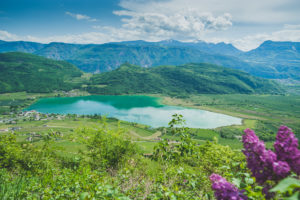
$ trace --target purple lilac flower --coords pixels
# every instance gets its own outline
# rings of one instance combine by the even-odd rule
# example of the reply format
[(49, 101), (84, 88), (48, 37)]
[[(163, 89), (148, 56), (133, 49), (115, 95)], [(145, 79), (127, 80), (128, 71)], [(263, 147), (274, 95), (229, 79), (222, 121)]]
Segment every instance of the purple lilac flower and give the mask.
[(265, 149), (265, 144), (261, 141), (259, 139), (256, 135), (253, 130), (246, 129), (243, 138), (244, 148), (243, 152), (247, 158), (247, 167), (251, 170), (252, 174), (256, 179), (258, 183), (262, 184), (269, 180), (279, 180), (285, 177), (289, 174), (290, 170), (289, 166), (286, 162), (282, 161), (277, 161), (277, 156), (273, 151)]
[(286, 177), (287, 175), (290, 171), (290, 167), (287, 162), (281, 161), (277, 161), (279, 162), (274, 162), (273, 165), (273, 170), (275, 174), (276, 174), (279, 179), (280, 180)]
[(300, 151), (298, 148), (298, 140), (295, 136), (293, 132), (286, 126), (281, 126), (278, 131), (276, 138), (276, 143), (275, 141), (274, 146), (278, 159), (279, 160), (287, 162), (293, 171), (299, 175), (300, 175)]
[(221, 176), (217, 174), (212, 174), (210, 177), (210, 179), (212, 183), (212, 188), (215, 192), (215, 196), (217, 200), (246, 200), (247, 198), (246, 196), (242, 194), (242, 192), (237, 189), (234, 185), (226, 181), (226, 179)]

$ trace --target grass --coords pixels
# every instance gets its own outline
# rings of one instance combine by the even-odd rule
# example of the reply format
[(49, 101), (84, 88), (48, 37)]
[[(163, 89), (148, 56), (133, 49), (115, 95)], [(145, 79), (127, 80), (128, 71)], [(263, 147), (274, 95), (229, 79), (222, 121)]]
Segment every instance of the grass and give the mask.
[[(85, 149), (85, 145), (73, 139), (72, 135), (75, 134), (76, 129), (80, 127), (98, 127), (103, 125), (99, 119), (94, 119), (78, 117), (74, 120), (72, 117), (71, 119), (67, 118), (62, 120), (33, 121), (21, 121), (16, 124), (0, 124), (1, 129), (16, 127), (21, 127), (21, 129), (15, 131), (17, 138), (17, 142), (25, 142), (26, 138), (30, 137), (30, 134), (34, 132), (38, 134), (45, 135), (49, 133), (55, 132), (59, 132), (63, 133), (63, 138), (55, 142), (55, 146), (60, 147), (58, 151), (63, 151), (68, 154), (70, 153), (75, 154), (79, 149), (83, 150)], [(148, 128), (147, 126), (133, 123), (125, 122), (121, 121), (118, 126), (118, 120), (112, 119), (107, 119), (107, 127), (112, 130), (120, 128), (125, 130), (125, 134), (130, 137), (133, 141), (137, 141), (137, 144), (142, 148), (144, 152), (149, 153), (151, 152), (155, 143), (151, 141), (152, 139), (151, 137), (156, 131)], [(38, 144), (38, 141), (34, 143)], [(134, 132), (134, 134), (131, 133)]]
[[(15, 178), (12, 178), (7, 175), (5, 178), (2, 172), (1, 174), (0, 177), (0, 196), (2, 200), (17, 199), (23, 191), (24, 187), (25, 189), (28, 183), (28, 178), (26, 178), (23, 176), (22, 175)], [(9, 181), (7, 180), (8, 178), (9, 180)]]
[(146, 154), (151, 153), (152, 153), (154, 149), (154, 148), (157, 144), (157, 142), (149, 141), (137, 141), (136, 143), (139, 145), (143, 153), (148, 153)]

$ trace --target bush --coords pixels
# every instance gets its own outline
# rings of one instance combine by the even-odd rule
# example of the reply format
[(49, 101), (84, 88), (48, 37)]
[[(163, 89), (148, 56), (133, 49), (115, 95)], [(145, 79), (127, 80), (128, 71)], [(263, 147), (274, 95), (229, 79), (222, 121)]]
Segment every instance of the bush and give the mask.
[(0, 136), (0, 168), (4, 168), (11, 169), (16, 168), (16, 167), (21, 156), (22, 149), (21, 149), (19, 144), (16, 143), (16, 138), (15, 136), (11, 134), (12, 135), (4, 135)]
[(125, 161), (138, 152), (137, 146), (128, 139), (124, 137), (123, 132), (121, 131), (111, 131), (104, 128), (97, 129), (86, 129), (83, 131), (93, 135), (87, 142), (87, 148), (88, 150), (86, 154), (90, 159), (90, 164), (93, 169), (101, 168), (99, 169), (106, 169), (110, 168), (115, 169), (122, 165)]

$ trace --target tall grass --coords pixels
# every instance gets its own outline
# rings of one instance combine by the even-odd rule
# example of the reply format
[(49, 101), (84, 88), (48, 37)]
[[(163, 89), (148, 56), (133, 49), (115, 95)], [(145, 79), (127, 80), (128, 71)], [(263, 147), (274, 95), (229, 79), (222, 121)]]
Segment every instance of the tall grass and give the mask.
[(19, 199), (23, 199), (24, 195), (25, 195), (24, 191), (26, 191), (25, 189), (28, 185), (28, 178), (26, 178), (23, 176), (16, 176), (13, 178), (9, 176), (5, 169), (1, 169), (0, 172), (0, 199), (3, 200), (8, 200), (12, 199), (15, 200)]

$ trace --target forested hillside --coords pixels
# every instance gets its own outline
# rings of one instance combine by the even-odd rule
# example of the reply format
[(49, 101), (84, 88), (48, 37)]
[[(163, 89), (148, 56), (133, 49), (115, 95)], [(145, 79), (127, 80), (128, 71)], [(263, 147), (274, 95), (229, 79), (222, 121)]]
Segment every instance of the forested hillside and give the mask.
[(77, 67), (71, 64), (64, 61), (57, 61), (34, 55), (25, 53), (15, 52), (10, 53), (0, 53), (0, 69), (1, 73), (0, 80), (0, 93), (11, 92), (25, 91), (30, 92), (50, 92), (54, 90), (69, 90), (76, 86), (68, 82), (70, 80), (76, 77), (80, 77), (82, 73)]
[(210, 64), (187, 64), (179, 66), (161, 66), (148, 69), (133, 65), (127, 64), (123, 64), (119, 69), (109, 72), (94, 75), (91, 79), (90, 84), (87, 89), (90, 93), (107, 94), (128, 94), (143, 93), (180, 94), (219, 94), (242, 93), (279, 93), (282, 91), (278, 84), (272, 81), (254, 77), (247, 73)]

